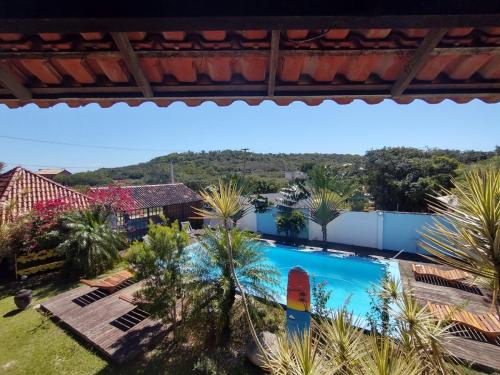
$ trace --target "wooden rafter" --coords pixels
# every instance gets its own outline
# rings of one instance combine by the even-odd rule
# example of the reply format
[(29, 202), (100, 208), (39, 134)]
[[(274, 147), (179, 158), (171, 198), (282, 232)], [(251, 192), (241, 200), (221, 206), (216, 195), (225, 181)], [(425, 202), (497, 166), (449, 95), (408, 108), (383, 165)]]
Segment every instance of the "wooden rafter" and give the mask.
[(8, 91), (18, 99), (27, 100), (32, 99), (32, 94), (26, 87), (22, 85), (11, 71), (6, 67), (0, 66), (0, 85), (4, 86)]
[(269, 65), (269, 71), (268, 86), (267, 91), (269, 97), (274, 95), (276, 80), (276, 76), (279, 56), (280, 34), (280, 30), (273, 30), (271, 40), (271, 47)]
[(139, 64), (139, 61), (137, 56), (131, 45), (126, 33), (118, 32), (112, 32), (111, 35), (121, 54), (124, 60), (127, 67), (133, 76), (137, 84), (140, 88), (144, 96), (150, 98), (154, 96), (154, 94), (150, 84), (143, 71)]
[[(134, 50), (137, 57), (165, 58), (172, 57), (187, 57), (196, 58), (230, 56), (231, 57), (238, 57), (269, 56), (269, 50), (261, 49), (245, 49), (241, 50), (227, 49), (222, 49), (218, 50)], [(380, 55), (397, 55), (414, 54), (418, 48), (375, 48), (323, 49), (319, 50), (298, 48), (290, 49), (279, 49), (279, 56), (298, 56), (302, 55), (311, 56), (335, 56)], [(86, 51), (0, 51), (0, 60), (33, 59), (49, 59), (53, 58), (58, 59), (72, 59), (76, 58), (83, 59), (87, 58), (116, 57), (122, 56), (119, 51), (99, 50), (89, 50)], [(481, 54), (500, 55), (500, 46), (492, 45), (488, 46), (463, 46), (437, 47), (432, 50), (429, 56), (454, 55), (466, 55)]]
[(391, 96), (401, 96), (405, 90), (425, 64), (428, 58), (434, 49), (438, 44), (447, 31), (447, 29), (442, 28), (438, 29), (431, 29), (415, 52), (411, 59), (405, 67), (403, 72), (395, 82), (391, 90)]
[[(274, 98), (280, 98), (286, 96), (291, 96), (304, 99), (316, 97), (338, 97), (344, 95), (363, 95), (387, 97), (391, 87), (391, 83), (361, 84), (336, 84), (325, 83), (321, 84), (304, 84), (300, 85), (288, 84), (279, 84), (275, 86)], [(267, 96), (267, 83), (247, 83), (245, 84), (219, 84), (195, 85), (186, 84), (178, 85), (172, 85), (158, 84), (154, 85), (155, 98), (180, 97), (192, 98), (196, 97), (201, 98), (205, 96), (218, 97), (256, 96), (260, 97)], [(140, 93), (140, 88), (133, 85), (125, 86), (83, 86), (61, 87), (36, 87), (30, 88), (34, 99), (52, 99), (56, 97), (60, 100), (80, 98), (113, 98), (125, 100), (129, 98), (136, 98)], [(408, 86), (405, 96), (411, 97), (415, 95), (428, 97), (448, 95), (453, 96), (490, 95), (500, 95), (500, 80), (493, 82), (470, 82), (464, 83), (460, 82), (438, 83), (413, 83)], [(0, 88), (0, 100), (8, 99), (11, 94), (9, 90)]]

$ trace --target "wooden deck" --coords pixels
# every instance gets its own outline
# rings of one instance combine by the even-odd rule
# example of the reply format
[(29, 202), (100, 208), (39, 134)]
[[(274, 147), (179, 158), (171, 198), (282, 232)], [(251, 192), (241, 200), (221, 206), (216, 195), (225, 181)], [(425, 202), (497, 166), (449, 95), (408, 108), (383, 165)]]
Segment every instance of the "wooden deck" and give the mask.
[[(151, 318), (139, 310), (136, 310), (137, 306), (118, 298), (122, 294), (130, 294), (137, 290), (141, 287), (141, 283), (137, 283), (109, 295), (100, 296), (96, 288), (82, 286), (49, 299), (41, 305), (42, 311), (50, 314), (76, 334), (95, 347), (108, 358), (117, 363), (122, 363), (130, 359), (154, 341), (161, 334), (166, 331), (166, 327), (159, 321)], [(83, 299), (87, 303), (81, 303)]]
[[(454, 305), (460, 306), (469, 311), (479, 313), (484, 313), (489, 312), (491, 300), (491, 296), (479, 288), (481, 294), (473, 293), (453, 287), (432, 284), (416, 280), (412, 271), (412, 262), (409, 261), (399, 260), (399, 265), (401, 277), (405, 290), (412, 290), (414, 296), (423, 302), (430, 301), (434, 303)], [(447, 346), (451, 353), (458, 358), (473, 364), (481, 368), (492, 371), (500, 371), (500, 346), (490, 343), (478, 341), (453, 335)], [(446, 267), (436, 266), (446, 269)]]

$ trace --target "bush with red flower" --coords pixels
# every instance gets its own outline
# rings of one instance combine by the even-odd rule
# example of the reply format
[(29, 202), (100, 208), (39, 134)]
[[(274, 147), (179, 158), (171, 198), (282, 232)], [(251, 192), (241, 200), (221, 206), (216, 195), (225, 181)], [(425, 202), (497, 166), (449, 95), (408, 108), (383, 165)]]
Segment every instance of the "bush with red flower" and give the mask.
[(108, 187), (91, 189), (85, 194), (90, 198), (93, 205), (102, 207), (110, 213), (116, 214), (126, 212), (134, 209), (135, 205), (135, 201), (132, 196), (130, 190), (124, 188), (116, 185), (111, 184), (107, 186)]
[(59, 198), (36, 202), (32, 207), (31, 220), (31, 238), (27, 245), (27, 251), (30, 252), (41, 250), (54, 248), (59, 244), (60, 240), (54, 233), (60, 223), (60, 219), (62, 214), (69, 212), (75, 209), (75, 205), (69, 198)]

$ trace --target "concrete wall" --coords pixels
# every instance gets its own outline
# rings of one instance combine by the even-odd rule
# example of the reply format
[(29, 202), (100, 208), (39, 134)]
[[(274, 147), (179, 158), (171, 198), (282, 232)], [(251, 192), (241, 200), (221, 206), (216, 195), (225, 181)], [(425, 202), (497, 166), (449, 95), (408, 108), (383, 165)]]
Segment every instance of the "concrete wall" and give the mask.
[[(379, 234), (379, 212), (355, 212), (351, 211), (343, 213), (327, 225), (327, 241), (332, 242), (367, 247), (378, 248), (379, 244), (378, 238)], [(321, 227), (317, 224), (311, 221), (309, 225), (309, 240), (322, 240), (322, 236)]]
[[(273, 235), (285, 235), (282, 233), (278, 233), (276, 224), (275, 219), (278, 213), (278, 209), (276, 207), (272, 207), (264, 213), (256, 213), (256, 222), (257, 232)], [(306, 223), (306, 228), (299, 233), (298, 238), (308, 239), (309, 235), (308, 225)]]
[(253, 232), (257, 232), (257, 217), (254, 209), (251, 205), (248, 212), (242, 219), (237, 222), (237, 226), (238, 228), (248, 230)]
[[(327, 226), (327, 240), (331, 242), (357, 246), (397, 251), (403, 250), (410, 253), (424, 253), (423, 249), (419, 248), (418, 241), (422, 238), (418, 233), (427, 224), (431, 224), (436, 215), (428, 214), (377, 211), (373, 212), (357, 212), (349, 211), (343, 213)], [(285, 235), (277, 232), (275, 220), (278, 210), (273, 206), (269, 211), (262, 213), (255, 213), (253, 209), (242, 219), (238, 223), (239, 228), (271, 235)], [(299, 238), (313, 240), (322, 240), (321, 226), (309, 220), (306, 228), (299, 234)], [(216, 225), (213, 221), (210, 225)]]
[(424, 253), (423, 249), (419, 248), (418, 243), (422, 236), (417, 231), (422, 231), (423, 227), (428, 224), (432, 224), (433, 219), (436, 215), (426, 214), (407, 213), (391, 212), (384, 212), (383, 235), (383, 243), (384, 249), (399, 251), (401, 250), (412, 253)]

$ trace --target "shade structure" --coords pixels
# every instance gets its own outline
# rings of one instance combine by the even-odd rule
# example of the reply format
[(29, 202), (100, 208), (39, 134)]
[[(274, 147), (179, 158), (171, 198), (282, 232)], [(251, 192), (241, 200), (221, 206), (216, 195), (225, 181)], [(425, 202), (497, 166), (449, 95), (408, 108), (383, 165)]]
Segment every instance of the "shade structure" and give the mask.
[(362, 1), (359, 9), (341, 3), (335, 7), (323, 8), (325, 2), (310, 2), (308, 7), (300, 1), (275, 2), (274, 7), (256, 2), (252, 8), (224, 1), (210, 8), (202, 1), (191, 9), (178, 2), (161, 1), (155, 2), (145, 1), (142, 6), (124, 0), (118, 8), (79, 4), (80, 8), (51, 8), (52, 1), (36, 8), (8, 8), (0, 18), (0, 101), (12, 108), (34, 103), (43, 108), (62, 102), (74, 108), (94, 102), (105, 108), (121, 101), (133, 106), (150, 101), (162, 107), (179, 100), (192, 107), (209, 100), (224, 106), (240, 99), (254, 106), (265, 100), (272, 100), (281, 106), (299, 100), (309, 105), (317, 105), (328, 99), (344, 105), (358, 98), (373, 105), (387, 98), (403, 104), (419, 99), (435, 104), (447, 98), (461, 104), (477, 98), (489, 103), (500, 102), (500, 4), (486, 1), (479, 6), (465, 0), (458, 6), (456, 2), (442, 1), (440, 7), (422, 9), (392, 1), (379, 1), (378, 6)]

